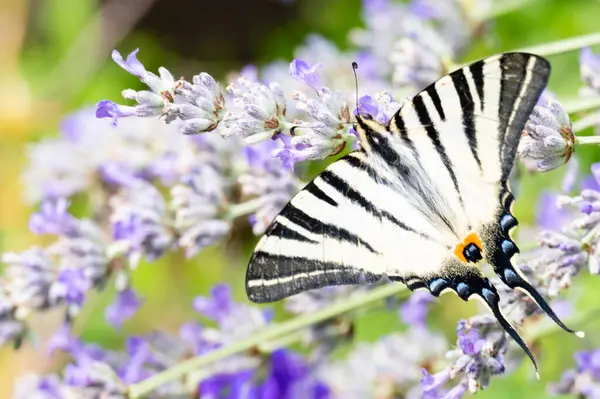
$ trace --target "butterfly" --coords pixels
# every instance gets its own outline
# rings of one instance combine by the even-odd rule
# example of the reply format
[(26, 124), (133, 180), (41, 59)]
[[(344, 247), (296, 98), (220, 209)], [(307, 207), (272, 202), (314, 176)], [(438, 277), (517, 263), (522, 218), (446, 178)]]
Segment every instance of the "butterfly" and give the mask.
[(564, 325), (541, 295), (510, 261), (519, 250), (509, 233), (518, 223), (511, 210), (514, 202), (508, 183), (522, 131), (549, 78), (551, 64), (542, 57), (525, 53), (504, 53), (471, 64), (455, 71), (433, 83), (402, 106), (385, 126), (368, 115), (358, 113), (355, 126), (359, 136), (361, 148), (333, 163), (295, 195), (274, 220), (258, 243), (249, 263), (246, 278), (246, 293), (252, 302), (271, 302), (308, 290), (328, 286), (376, 282), (385, 276), (392, 281), (404, 283), (410, 290), (427, 289), (435, 296), (451, 290), (464, 300), (477, 297), (487, 305), (505, 331), (518, 343), (532, 361), (537, 373), (537, 366), (531, 351), (500, 309), (498, 291), (480, 269), (484, 262), (489, 263), (504, 285), (524, 292), (564, 330), (582, 336)]

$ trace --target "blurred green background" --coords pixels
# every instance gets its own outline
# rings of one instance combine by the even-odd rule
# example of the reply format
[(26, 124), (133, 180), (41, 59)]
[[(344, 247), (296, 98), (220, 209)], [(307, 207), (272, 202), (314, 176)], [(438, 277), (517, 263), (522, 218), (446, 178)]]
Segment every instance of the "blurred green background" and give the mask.
[[(107, 98), (119, 102), (121, 90), (128, 87), (139, 89), (141, 84), (111, 61), (110, 52), (115, 47), (125, 54), (138, 47), (142, 48), (140, 58), (150, 71), (164, 65), (177, 76), (188, 76), (204, 70), (219, 79), (247, 64), (264, 64), (277, 59), (291, 60), (295, 49), (309, 33), (319, 33), (344, 48), (349, 29), (361, 25), (359, 0), (299, 0), (292, 2), (269, 0), (170, 0), (30, 0), (2, 0), (0, 7), (0, 28), (3, 43), (0, 47), (0, 227), (0, 251), (19, 251), (43, 240), (27, 231), (27, 221), (31, 209), (23, 203), (20, 172), (26, 161), (25, 152), (26, 144), (56, 134), (62, 115), (83, 106), (93, 106), (98, 100)], [(114, 296), (110, 289), (96, 296), (77, 320), (76, 329), (87, 339), (109, 347), (118, 348), (126, 335), (156, 329), (175, 332), (182, 321), (192, 316), (191, 301), (195, 295), (206, 294), (214, 283), (224, 281), (232, 285), (239, 300), (244, 301), (243, 280), (247, 256), (254, 241), (250, 238), (240, 246), (224, 245), (206, 250), (188, 262), (178, 255), (152, 264), (142, 264), (134, 274), (134, 285), (146, 299), (142, 310), (118, 332), (108, 327), (103, 320), (104, 308)], [(600, 30), (600, 2), (593, 0), (539, 0), (497, 19), (485, 40), (474, 44), (462, 62), (495, 53)], [(481, 398), (545, 398), (545, 384), (559, 379), (562, 370), (573, 365), (571, 354), (574, 350), (597, 347), (600, 323), (592, 319), (585, 327), (587, 338), (581, 342), (563, 333), (548, 336), (536, 347), (541, 363), (542, 381), (534, 381), (531, 364), (524, 362), (517, 374), (493, 379), (490, 389), (477, 395)], [(42, 372), (55, 369), (66, 359), (49, 359), (43, 345), (60, 322), (61, 314), (36, 315), (32, 322), (37, 338), (16, 352), (9, 348), (0, 349), (0, 397), (9, 397), (13, 381), (17, 376), (30, 371)], [(561, 99), (575, 98), (580, 85), (577, 52), (551, 57), (553, 69), (550, 86)], [(527, 176), (517, 206), (517, 214), (524, 225), (533, 222), (537, 196), (541, 189), (559, 189), (562, 170), (540, 176)], [(431, 324), (445, 331), (450, 342), (455, 342), (455, 321), (471, 314), (475, 307), (446, 295), (432, 311)], [(375, 311), (359, 318), (356, 328), (356, 340), (373, 340), (385, 333), (402, 328), (395, 312)], [(582, 276), (568, 294), (582, 309), (597, 306), (600, 280)], [(579, 153), (583, 172), (594, 159), (599, 160), (598, 151), (587, 150)]]

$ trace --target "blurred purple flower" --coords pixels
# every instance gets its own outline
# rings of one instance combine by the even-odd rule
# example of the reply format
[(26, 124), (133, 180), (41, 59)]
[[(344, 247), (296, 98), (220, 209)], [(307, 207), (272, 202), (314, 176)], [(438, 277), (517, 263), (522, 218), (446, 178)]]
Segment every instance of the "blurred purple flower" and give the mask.
[(270, 140), (244, 149), (243, 153), (248, 166), (238, 179), (243, 195), (254, 199), (248, 200), (256, 202), (256, 211), (250, 215), (250, 220), (255, 235), (262, 234), (289, 200), (300, 188), (301, 184), (290, 169), (284, 168), (286, 162), (271, 156), (274, 154), (281, 155), (282, 147), (279, 141)]
[(564, 372), (560, 381), (549, 385), (548, 392), (554, 395), (564, 395), (569, 394), (575, 397), (588, 398), (597, 398), (600, 393), (600, 350), (594, 350), (579, 352), (574, 355), (577, 365), (575, 369), (570, 369)]
[(580, 61), (580, 71), (581, 77), (585, 84), (596, 92), (596, 94), (600, 93), (600, 54), (594, 54), (589, 46), (581, 49), (580, 54), (579, 63)]
[(426, 319), (430, 304), (434, 301), (435, 297), (427, 291), (419, 291), (412, 293), (408, 300), (403, 303), (400, 308), (400, 315), (403, 322), (410, 326), (418, 328), (427, 328)]
[(299, 59), (294, 59), (290, 64), (290, 75), (295, 79), (307, 85), (316, 90), (318, 90), (321, 85), (317, 70), (321, 68), (324, 64), (318, 63), (311, 65), (304, 61)]
[(132, 288), (126, 288), (117, 294), (116, 300), (109, 306), (105, 309), (105, 320), (111, 325), (116, 328), (120, 328), (124, 321), (130, 318), (135, 314), (142, 304), (141, 300)]
[(64, 300), (67, 305), (73, 305), (80, 308), (83, 305), (87, 291), (91, 288), (92, 283), (86, 274), (84, 268), (65, 268), (59, 272), (56, 283), (53, 284), (50, 294), (52, 298)]
[(550, 230), (560, 230), (566, 223), (572, 219), (572, 212), (558, 205), (559, 199), (559, 195), (548, 191), (545, 191), (540, 194), (540, 198), (538, 202), (536, 220), (538, 226), (543, 229)]
[(75, 226), (74, 218), (68, 213), (69, 201), (63, 198), (60, 198), (55, 200), (46, 200), (42, 202), (39, 212), (31, 215), (29, 222), (29, 227), (32, 232), (37, 234), (69, 235), (69, 233), (73, 234)]
[(234, 304), (234, 301), (232, 296), (231, 289), (227, 284), (217, 284), (211, 289), (209, 297), (197, 296), (193, 302), (193, 307), (195, 311), (206, 317), (215, 321), (218, 321), (220, 317), (226, 316), (231, 310)]

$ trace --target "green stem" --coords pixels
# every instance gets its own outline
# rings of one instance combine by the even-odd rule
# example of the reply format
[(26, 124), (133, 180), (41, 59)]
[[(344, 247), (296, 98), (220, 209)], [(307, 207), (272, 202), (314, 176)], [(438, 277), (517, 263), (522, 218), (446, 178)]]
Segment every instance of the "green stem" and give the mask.
[(598, 108), (600, 107), (600, 96), (596, 97), (583, 99), (578, 99), (570, 101), (564, 101), (562, 105), (565, 110), (569, 113), (577, 113), (588, 110)]
[(580, 132), (590, 127), (600, 124), (600, 113), (596, 112), (585, 116), (579, 119), (573, 123), (572, 128), (573, 132)]
[(514, 51), (530, 53), (542, 56), (549, 56), (567, 52), (598, 44), (600, 44), (600, 33), (595, 33), (591, 34), (578, 36), (562, 40), (532, 46), (516, 50)]
[(600, 136), (577, 136), (575, 139), (575, 145), (599, 145), (600, 143)]
[(359, 293), (339, 301), (317, 312), (294, 318), (280, 324), (273, 325), (254, 334), (249, 337), (201, 356), (187, 360), (136, 384), (131, 385), (129, 391), (129, 398), (134, 399), (139, 398), (160, 386), (183, 376), (195, 370), (231, 356), (242, 353), (262, 343), (270, 341), (306, 328), (326, 320), (340, 315), (367, 304), (384, 299), (391, 296), (407, 292), (407, 288), (400, 284), (387, 284), (364, 293)]
[(239, 217), (247, 215), (256, 212), (264, 203), (263, 198), (256, 198), (246, 202), (238, 204), (231, 205), (228, 209), (226, 213), (223, 218), (226, 220), (231, 221)]
[(506, 0), (499, 2), (494, 2), (488, 9), (474, 14), (473, 17), (474, 20), (480, 23), (494, 19), (505, 14), (507, 14), (522, 8), (534, 2), (536, 0)]

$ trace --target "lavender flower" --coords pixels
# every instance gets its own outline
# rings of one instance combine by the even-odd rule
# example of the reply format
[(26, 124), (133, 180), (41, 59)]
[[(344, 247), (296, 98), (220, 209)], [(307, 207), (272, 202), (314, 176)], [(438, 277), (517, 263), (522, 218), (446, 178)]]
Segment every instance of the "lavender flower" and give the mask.
[(447, 348), (445, 340), (441, 336), (427, 331), (409, 330), (406, 334), (391, 334), (372, 344), (362, 343), (342, 361), (331, 360), (321, 366), (318, 370), (324, 381), (329, 387), (334, 397), (354, 399), (379, 396), (386, 397), (395, 397), (420, 398), (420, 389), (418, 385), (422, 367), (441, 355)]
[(423, 329), (427, 327), (425, 318), (428, 312), (430, 303), (434, 301), (434, 297), (427, 291), (419, 291), (412, 294), (409, 299), (401, 305), (400, 312), (401, 319), (404, 323), (416, 328)]
[(596, 349), (591, 351), (579, 352), (575, 354), (575, 358), (577, 365), (575, 369), (570, 369), (564, 372), (560, 382), (551, 384), (548, 388), (549, 393), (556, 395), (574, 395), (580, 398), (589, 398), (591, 399), (599, 397), (600, 393), (600, 351)]
[(378, 93), (375, 98), (368, 95), (360, 97), (358, 103), (358, 107), (354, 114), (366, 114), (371, 115), (374, 119), (386, 126), (395, 113), (399, 110), (403, 103), (404, 102), (397, 102), (387, 91), (383, 91)]
[(596, 96), (600, 91), (600, 56), (592, 52), (591, 48), (587, 47), (581, 49), (579, 63), (580, 61), (580, 68), (581, 78), (585, 83), (594, 93)]
[(320, 80), (317, 72), (323, 65), (322, 63), (318, 63), (313, 65), (310, 65), (304, 61), (299, 59), (294, 59), (290, 65), (290, 76), (310, 87), (317, 90), (321, 87)]
[(554, 169), (568, 162), (574, 150), (574, 136), (568, 114), (559, 103), (551, 99), (543, 104), (536, 105), (524, 130), (518, 149), (518, 154), (523, 161), (535, 166), (539, 171), (544, 172)]
[[(484, 316), (459, 322), (457, 330), (458, 334), (457, 348), (448, 352), (446, 357), (454, 360), (452, 365), (436, 374), (432, 375), (424, 368), (421, 386), (427, 398), (459, 398), (468, 390), (473, 393), (488, 386), (491, 376), (505, 372), (504, 355), (508, 348), (508, 340), (504, 332), (497, 324), (493, 317)], [(451, 391), (446, 392), (443, 385), (457, 377), (464, 374), (460, 380)]]
[(179, 236), (178, 245), (186, 250), (186, 256), (190, 257), (194, 255), (203, 247), (215, 244), (229, 232), (231, 225), (229, 221), (223, 220), (226, 210), (227, 199), (225, 193), (226, 183), (218, 171), (207, 165), (199, 165), (182, 178), (182, 183), (172, 188), (171, 193), (172, 199), (171, 206), (174, 210), (174, 227)]
[(105, 317), (108, 323), (115, 327), (120, 327), (124, 321), (132, 317), (137, 311), (141, 305), (141, 301), (137, 294), (131, 288), (127, 288), (118, 293), (116, 300), (113, 304), (106, 308)]
[(293, 164), (298, 161), (322, 159), (340, 153), (354, 137), (350, 132), (350, 112), (345, 99), (345, 95), (340, 92), (330, 90), (322, 87), (318, 92), (318, 99), (310, 99), (300, 92), (294, 93), (294, 98), (298, 101), (297, 108), (307, 113), (313, 122), (300, 124), (295, 127), (291, 140), (285, 139), (285, 148), (275, 153), (277, 157), (281, 158), (284, 164)]
[(110, 203), (112, 210), (111, 218), (114, 242), (110, 250), (113, 256), (123, 253), (128, 256), (131, 268), (135, 268), (143, 255), (151, 262), (158, 258), (173, 245), (174, 237), (164, 200), (162, 196), (155, 187), (143, 181), (139, 180), (133, 183), (131, 187), (125, 187), (115, 196), (111, 198)]
[(285, 97), (278, 83), (272, 83), (268, 86), (253, 82), (242, 76), (235, 83), (228, 86), (226, 90), (234, 96), (234, 103), (239, 110), (227, 114), (224, 119), (221, 134), (225, 137), (230, 137), (234, 135), (244, 138), (247, 144), (252, 144), (272, 138), (285, 129), (291, 126), (286, 120), (286, 102)]
[[(250, 220), (253, 227), (253, 232), (257, 235), (262, 234), (289, 200), (300, 188), (300, 181), (278, 160), (271, 156), (281, 150), (281, 145), (276, 141), (269, 141), (255, 146), (245, 148), (244, 153), (247, 164), (244, 172), (239, 176), (238, 180), (244, 198), (248, 198), (251, 202), (245, 203), (252, 205), (254, 211), (251, 215)], [(245, 204), (240, 204), (237, 209), (244, 208)], [(234, 212), (235, 208), (231, 208), (230, 212)]]
[(120, 66), (128, 72), (137, 77), (152, 90), (137, 92), (131, 89), (124, 90), (122, 94), (124, 98), (137, 101), (138, 105), (134, 107), (119, 105), (107, 100), (102, 101), (97, 104), (96, 116), (99, 118), (112, 118), (113, 125), (116, 125), (119, 118), (127, 117), (135, 115), (141, 117), (158, 116), (164, 113), (168, 110), (168, 104), (173, 102), (174, 89), (175, 83), (173, 76), (168, 70), (162, 67), (159, 68), (159, 76), (146, 70), (142, 63), (136, 57), (139, 50), (138, 48), (128, 55), (125, 61), (117, 50), (113, 51), (112, 56), (113, 60)]
[(180, 80), (175, 88), (175, 93), (183, 98), (188, 103), (174, 103), (169, 105), (169, 112), (166, 118), (167, 123), (176, 118), (181, 119), (180, 131), (185, 134), (194, 134), (211, 131), (215, 129), (224, 116), (225, 104), (225, 100), (218, 83), (208, 73), (201, 73), (192, 77), (192, 84), (184, 80)]

